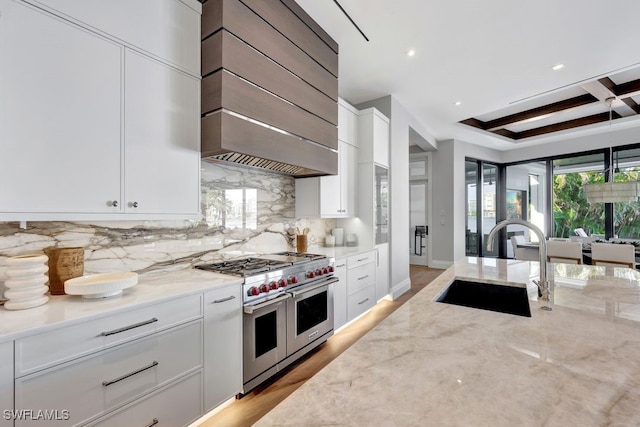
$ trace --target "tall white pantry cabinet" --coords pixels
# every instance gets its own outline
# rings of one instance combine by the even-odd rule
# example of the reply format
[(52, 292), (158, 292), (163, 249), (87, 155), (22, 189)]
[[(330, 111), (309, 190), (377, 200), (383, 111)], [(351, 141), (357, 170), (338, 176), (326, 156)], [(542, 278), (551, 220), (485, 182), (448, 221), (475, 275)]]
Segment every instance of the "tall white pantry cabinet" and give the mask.
[[(200, 127), (200, 98), (199, 51), (187, 47), (192, 44), (199, 49), (200, 21), (199, 3), (193, 1), (195, 9), (178, 0), (168, 0), (127, 2), (120, 0), (106, 2), (71, 0), (0, 0), (0, 166), (0, 220), (46, 220), (195, 218), (199, 216)], [(152, 9), (160, 7), (163, 13), (150, 14), (138, 9), (145, 5)], [(174, 49), (177, 42), (184, 43), (184, 49)]]

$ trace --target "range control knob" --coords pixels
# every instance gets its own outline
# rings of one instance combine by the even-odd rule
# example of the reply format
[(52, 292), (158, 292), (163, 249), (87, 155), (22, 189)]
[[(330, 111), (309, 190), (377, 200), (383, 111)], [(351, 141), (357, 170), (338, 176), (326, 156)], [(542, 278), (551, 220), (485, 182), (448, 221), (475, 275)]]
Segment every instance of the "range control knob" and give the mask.
[(330, 264), (327, 268), (329, 272), (334, 272), (334, 267), (331, 265)]
[(261, 293), (268, 293), (270, 289), (268, 284), (264, 283), (266, 284), (262, 284), (259, 289)]
[(287, 285), (287, 281), (284, 279), (280, 279), (278, 282), (278, 287), (281, 288), (286, 287)]
[(296, 276), (292, 276), (288, 278), (288, 282), (291, 284), (294, 284), (298, 283), (298, 278)]
[(310, 271), (308, 272), (307, 273), (307, 278), (314, 278), (316, 277), (316, 273), (314, 271)]
[(274, 281), (272, 281), (271, 283), (270, 281), (269, 287), (271, 290), (275, 290), (278, 289), (278, 283)]
[(316, 275), (319, 276), (323, 274), (323, 273), (322, 269), (317, 269), (315, 272)]
[(328, 267), (324, 267), (322, 270), (323, 275), (324, 274), (328, 274), (329, 272), (329, 271)]
[(256, 296), (260, 294), (260, 290), (258, 287), (254, 286), (253, 285), (250, 289), (249, 287), (248, 293), (247, 291), (248, 296)]

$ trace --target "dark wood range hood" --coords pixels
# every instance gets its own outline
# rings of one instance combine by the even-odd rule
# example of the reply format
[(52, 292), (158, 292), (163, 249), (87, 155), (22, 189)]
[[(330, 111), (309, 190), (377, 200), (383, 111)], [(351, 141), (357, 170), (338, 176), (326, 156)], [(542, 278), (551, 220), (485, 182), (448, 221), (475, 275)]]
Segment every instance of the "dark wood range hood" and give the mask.
[(213, 162), (229, 162), (263, 168), (297, 177), (338, 174), (337, 138), (338, 98), (338, 46), (332, 38), (318, 26), (294, 0), (208, 0), (203, 4), (202, 27), (202, 159)]

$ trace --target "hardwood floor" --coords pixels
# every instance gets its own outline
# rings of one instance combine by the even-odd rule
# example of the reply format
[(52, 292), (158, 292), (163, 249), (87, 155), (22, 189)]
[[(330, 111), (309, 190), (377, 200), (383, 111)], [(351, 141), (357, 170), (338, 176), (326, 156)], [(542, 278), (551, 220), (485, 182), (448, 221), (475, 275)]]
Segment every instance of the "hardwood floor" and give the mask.
[(410, 274), (412, 286), (410, 290), (394, 301), (383, 301), (376, 305), (369, 313), (331, 337), (327, 342), (275, 377), (264, 383), (242, 398), (233, 402), (198, 427), (243, 426), (250, 426), (258, 420), (320, 370), (398, 308), (426, 286), (444, 271), (420, 266), (410, 266)]

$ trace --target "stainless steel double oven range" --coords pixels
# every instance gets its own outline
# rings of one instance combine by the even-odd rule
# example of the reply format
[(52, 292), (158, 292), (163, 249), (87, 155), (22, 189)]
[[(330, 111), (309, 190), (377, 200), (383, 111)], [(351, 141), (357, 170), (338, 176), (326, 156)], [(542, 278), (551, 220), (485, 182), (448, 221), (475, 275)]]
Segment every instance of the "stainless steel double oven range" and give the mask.
[(334, 276), (334, 260), (323, 255), (288, 252), (197, 266), (202, 269), (244, 277), (243, 293), (244, 297), (243, 306), (243, 390), (245, 394), (270, 377), (324, 342), (333, 334), (333, 284), (339, 280)]

